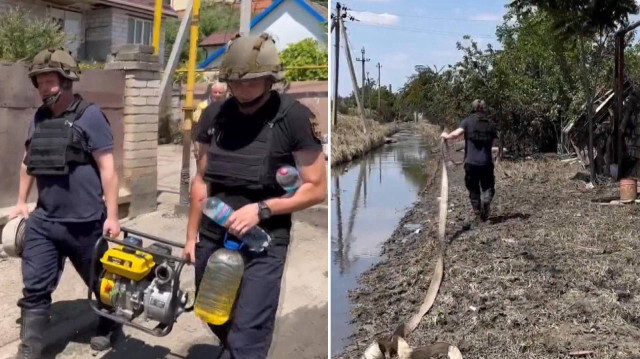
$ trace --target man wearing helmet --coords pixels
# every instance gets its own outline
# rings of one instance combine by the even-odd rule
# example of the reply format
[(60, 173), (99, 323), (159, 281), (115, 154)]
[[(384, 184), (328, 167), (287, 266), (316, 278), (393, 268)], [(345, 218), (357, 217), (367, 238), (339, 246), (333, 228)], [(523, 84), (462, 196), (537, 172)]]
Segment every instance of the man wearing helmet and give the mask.
[[(310, 110), (290, 97), (272, 90), (272, 85), (284, 77), (274, 40), (266, 34), (236, 38), (229, 44), (220, 69), (220, 80), (226, 82), (232, 96), (219, 106), (213, 104), (205, 110), (199, 124), (196, 139), (200, 144), (198, 170), (192, 185), (190, 212), (184, 256), (195, 263), (197, 289), (203, 276), (208, 259), (222, 244), (226, 231), (231, 237), (240, 238), (257, 224), (271, 235), (271, 246), (261, 253), (242, 251), (245, 267), (242, 281), (232, 318), (222, 326), (209, 326), (219, 338), (224, 349), (221, 358), (250, 359), (266, 358), (271, 342), (281, 283), (291, 230), (291, 213), (307, 208), (324, 200), (326, 193), (326, 172), (320, 139), (310, 120), (313, 116)], [(236, 210), (222, 228), (201, 214), (200, 203), (207, 196), (216, 196)], [(276, 170), (283, 165), (297, 166), (303, 183), (293, 196), (282, 196), (286, 193), (275, 181)]]
[[(36, 55), (29, 70), (29, 76), (44, 104), (38, 109), (30, 126), (25, 146), (26, 150), (20, 173), (19, 200), (10, 217), (22, 216), (28, 219), (26, 224), (24, 250), (22, 255), (23, 297), (18, 303), (21, 308), (21, 341), (17, 358), (26, 359), (40, 358), (43, 350), (44, 332), (49, 320), (51, 301), (51, 294), (57, 285), (67, 256), (88, 287), (92, 252), (96, 242), (102, 234), (108, 234), (115, 237), (119, 234), (117, 203), (118, 183), (112, 151), (113, 139), (109, 124), (99, 107), (83, 100), (81, 96), (73, 93), (73, 82), (79, 80), (79, 70), (73, 57), (64, 50), (45, 50)], [(111, 335), (117, 327), (112, 321), (100, 317), (98, 332), (91, 340), (91, 347), (101, 350), (108, 348)], [(26, 203), (34, 178), (38, 189), (38, 201), (35, 209), (30, 215)]]
[(495, 193), (495, 186), (494, 167), (492, 155), (492, 147), (494, 140), (498, 138), (496, 126), (485, 114), (485, 102), (477, 99), (472, 102), (472, 114), (461, 122), (460, 127), (451, 133), (445, 132), (440, 136), (446, 140), (455, 139), (464, 133), (465, 137), (465, 184), (469, 192), (470, 201), (475, 214), (483, 221), (487, 220), (489, 213), (491, 202)]

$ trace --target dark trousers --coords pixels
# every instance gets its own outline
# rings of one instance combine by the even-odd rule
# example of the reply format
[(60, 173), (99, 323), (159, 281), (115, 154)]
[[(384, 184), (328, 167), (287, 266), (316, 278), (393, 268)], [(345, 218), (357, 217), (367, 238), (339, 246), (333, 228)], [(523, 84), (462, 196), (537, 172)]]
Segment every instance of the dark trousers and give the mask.
[(481, 204), (490, 204), (495, 193), (495, 188), (494, 165), (492, 164), (480, 166), (469, 164), (464, 164), (465, 174), (465, 185), (469, 192), (469, 197), (474, 211), (479, 212), (481, 208)]
[[(87, 286), (90, 286), (89, 279), (92, 253), (97, 240), (101, 237), (104, 220), (99, 220), (87, 222), (69, 223), (54, 222), (30, 216), (26, 223), (24, 250), (22, 258), (23, 292), (23, 298), (18, 301), (18, 305), (25, 310), (40, 309), (49, 310), (52, 301), (51, 294), (57, 286), (64, 268), (65, 258), (69, 258), (72, 264)], [(98, 259), (96, 265), (96, 278), (100, 273), (102, 266)], [(99, 253), (99, 259), (108, 247), (105, 242)], [(95, 291), (96, 286), (91, 286)]]
[[(281, 283), (288, 246), (284, 245), (275, 245), (258, 254), (242, 250), (245, 266), (242, 280), (231, 318), (228, 322), (221, 326), (208, 325), (220, 340), (224, 349), (221, 359), (263, 359), (267, 357), (272, 338), (276, 313), (279, 302)], [(222, 246), (222, 242), (214, 242), (200, 234), (200, 241), (196, 244), (195, 259), (196, 291), (198, 290), (211, 254)]]

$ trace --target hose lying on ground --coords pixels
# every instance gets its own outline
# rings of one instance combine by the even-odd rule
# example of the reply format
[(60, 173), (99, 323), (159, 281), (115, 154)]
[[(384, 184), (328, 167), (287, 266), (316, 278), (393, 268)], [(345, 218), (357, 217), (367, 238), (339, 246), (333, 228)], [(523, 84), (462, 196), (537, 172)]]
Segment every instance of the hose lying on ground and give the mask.
[(440, 196), (438, 246), (438, 251), (435, 268), (431, 278), (430, 284), (422, 304), (417, 313), (412, 316), (408, 322), (400, 324), (390, 337), (377, 338), (364, 352), (362, 359), (385, 359), (397, 355), (399, 359), (423, 359), (437, 357), (441, 354), (447, 354), (449, 359), (462, 359), (462, 355), (457, 347), (448, 343), (439, 342), (423, 347), (412, 349), (404, 339), (415, 330), (423, 317), (433, 305), (441, 284), (444, 270), (444, 257), (446, 226), (446, 221), (448, 201), (448, 178), (447, 167), (448, 163), (462, 164), (449, 159), (447, 142), (443, 141), (441, 145), (442, 165), (441, 192)]

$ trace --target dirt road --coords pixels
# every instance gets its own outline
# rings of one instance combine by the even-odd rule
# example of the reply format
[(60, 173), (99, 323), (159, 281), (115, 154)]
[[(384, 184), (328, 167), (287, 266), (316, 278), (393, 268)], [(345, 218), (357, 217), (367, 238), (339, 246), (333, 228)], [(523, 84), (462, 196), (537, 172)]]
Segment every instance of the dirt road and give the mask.
[[(323, 204), (294, 215), (294, 224), (285, 271), (276, 326), (270, 358), (327, 358), (328, 316), (328, 278), (327, 205)], [(68, 260), (61, 281), (53, 295), (52, 324), (46, 334), (49, 345), (46, 358), (73, 359), (84, 359), (94, 357), (89, 345), (89, 331), (96, 323), (88, 303), (86, 288)], [(134, 329), (125, 328), (126, 340), (110, 352), (100, 353), (97, 357), (112, 359), (125, 358), (147, 359), (158, 358), (182, 358), (197, 359), (210, 358), (217, 352), (217, 340), (205, 325), (190, 312), (181, 316), (168, 336), (161, 338), (151, 336)], [(120, 225), (179, 242), (185, 241), (186, 218), (174, 215), (173, 208), (178, 201), (177, 188), (171, 188), (178, 185), (180, 164), (178, 146), (159, 147), (159, 185), (169, 190), (159, 196), (158, 211), (122, 221)], [(17, 352), (20, 311), (16, 304), (21, 295), (22, 285), (19, 259), (9, 258), (0, 254), (0, 333), (0, 359), (9, 358)], [(182, 273), (181, 288), (193, 288), (193, 267), (188, 265)]]
[[(555, 161), (527, 161), (519, 163), (503, 163), (496, 168), (497, 192), (489, 221), (464, 230), (462, 224), (471, 210), (463, 183), (463, 170), (459, 167), (450, 172), (450, 184), (444, 280), (435, 304), (409, 339), (410, 345), (417, 346), (439, 341), (447, 341), (459, 346), (465, 358), (567, 358), (573, 350), (590, 350), (598, 358), (635, 358), (640, 352), (640, 277), (638, 205), (603, 206), (591, 201), (618, 194), (614, 185), (589, 190), (584, 181), (574, 177), (580, 169), (577, 164), (568, 164)], [(363, 275), (358, 289), (349, 294), (356, 308), (352, 312), (356, 334), (342, 358), (357, 358), (377, 333), (390, 331), (416, 311), (428, 287), (436, 252), (437, 220), (439, 185), (437, 181), (425, 191), (421, 200), (408, 212), (384, 247), (384, 260)], [(423, 230), (419, 235), (405, 228), (405, 224), (419, 224)]]

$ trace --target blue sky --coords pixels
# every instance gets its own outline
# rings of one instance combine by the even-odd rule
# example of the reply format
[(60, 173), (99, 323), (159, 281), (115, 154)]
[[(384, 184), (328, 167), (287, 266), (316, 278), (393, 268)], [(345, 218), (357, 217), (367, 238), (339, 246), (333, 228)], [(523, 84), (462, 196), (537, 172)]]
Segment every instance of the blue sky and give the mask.
[[(382, 65), (381, 82), (384, 86), (391, 84), (394, 92), (400, 89), (406, 81), (407, 77), (413, 73), (415, 65), (435, 66), (440, 67), (455, 63), (461, 59), (461, 51), (456, 50), (456, 41), (462, 41), (462, 35), (470, 34), (484, 49), (489, 42), (496, 48), (500, 48), (495, 36), (495, 27), (502, 23), (502, 18), (506, 11), (506, 0), (457, 0), (453, 1), (435, 0), (344, 0), (340, 3), (351, 9), (349, 13), (361, 21), (357, 22), (347, 21), (345, 24), (349, 35), (354, 66), (358, 83), (361, 84), (361, 63), (356, 61), (356, 57), (360, 58), (363, 45), (366, 50), (366, 57), (371, 59), (365, 66), (365, 70), (369, 72), (369, 76), (377, 79), (377, 62)], [(348, 95), (353, 89), (343, 48), (341, 48), (340, 59), (339, 92), (341, 96)], [(331, 32), (331, 52), (335, 50), (334, 35)], [(331, 59), (332, 70), (334, 56), (332, 52)], [(340, 47), (344, 46), (343, 38)], [(640, 17), (634, 16), (634, 21)]]

